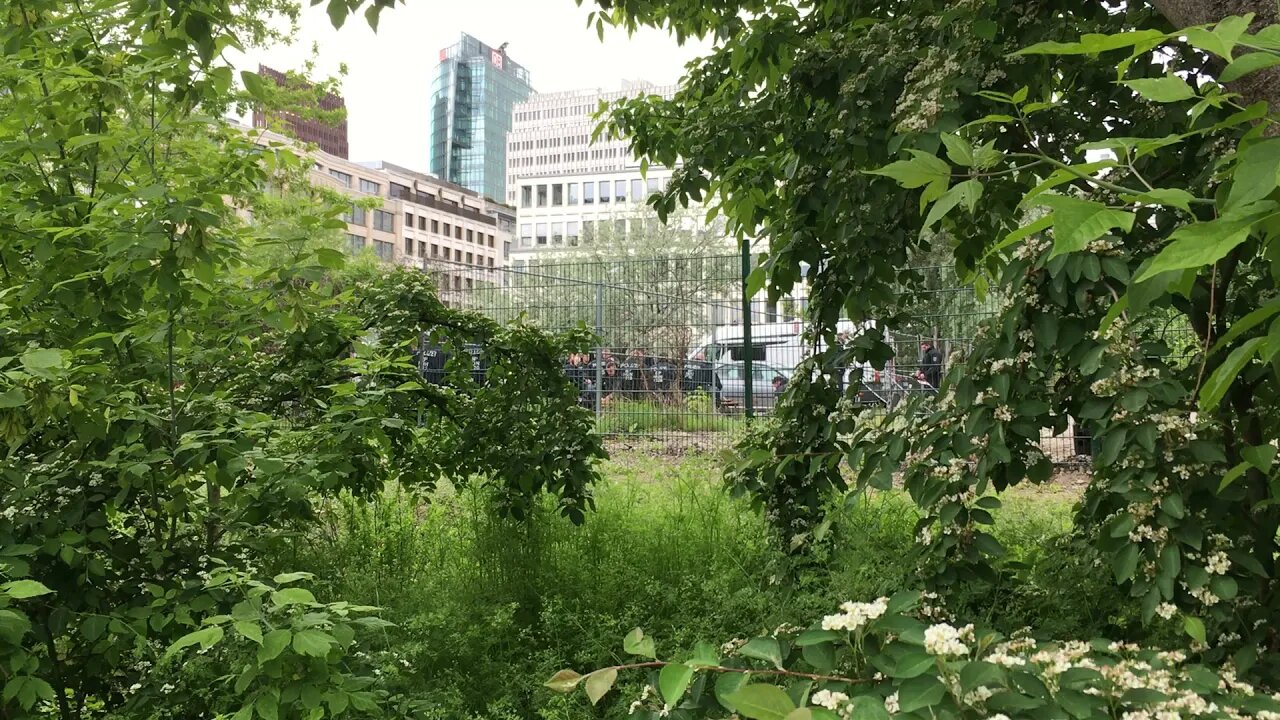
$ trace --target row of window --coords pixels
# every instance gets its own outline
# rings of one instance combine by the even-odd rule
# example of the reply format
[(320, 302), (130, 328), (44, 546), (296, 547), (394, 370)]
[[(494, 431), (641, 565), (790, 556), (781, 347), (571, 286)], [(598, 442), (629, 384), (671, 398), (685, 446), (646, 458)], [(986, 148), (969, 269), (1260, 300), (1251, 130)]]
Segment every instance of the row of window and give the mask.
[(508, 150), (513, 151), (522, 151), (538, 149), (546, 149), (579, 145), (591, 145), (591, 135), (575, 135), (552, 138), (548, 138), (510, 142)]
[(637, 203), (646, 201), (649, 196), (665, 189), (666, 178), (648, 177), (646, 181), (639, 179), (577, 183), (561, 183), (526, 185), (521, 186), (520, 208), (577, 206), (580, 202), (584, 205), (609, 203), (611, 198), (618, 203), (627, 202), (630, 189), (630, 200)]
[[(495, 264), (493, 257), (483, 257), (477, 253), (464, 252), (455, 248), (450, 259), (450, 248), (430, 243), (430, 258), (441, 259), (483, 267), (494, 268)], [(427, 257), (428, 243), (424, 241), (416, 241), (411, 238), (404, 238), (404, 254), (408, 256)], [(392, 261), (394, 257), (393, 243), (374, 239), (373, 248), (378, 257), (385, 261)], [(365, 237), (357, 234), (347, 233), (349, 250), (354, 254), (363, 251), (368, 245)]]
[(556, 108), (551, 108), (544, 110), (537, 110), (514, 113), (514, 120), (520, 122), (537, 120), (589, 115), (592, 111), (592, 105), (583, 104), (570, 107)]
[[(444, 222), (442, 235), (460, 240), (464, 239), (468, 242), (475, 243), (492, 248), (496, 247), (495, 236)], [(386, 232), (394, 232), (394, 217), (391, 212), (375, 209), (373, 213), (373, 229)], [(367, 227), (367, 211), (363, 208), (353, 204), (351, 211), (342, 216), (347, 223)], [(426, 231), (430, 221), (430, 233), (441, 234), (441, 222), (437, 219), (429, 219), (424, 216), (417, 216), (417, 230)], [(415, 216), (407, 211), (404, 218), (404, 229), (413, 229), (415, 225)]]
[(584, 161), (591, 160), (614, 159), (622, 157), (623, 151), (620, 147), (594, 150), (533, 156), (517, 157), (513, 156), (508, 159), (508, 164), (510, 168), (542, 166), (541, 165)]
[[(595, 241), (598, 232), (606, 232), (610, 226), (616, 238), (625, 239), (628, 232), (628, 221), (624, 219), (593, 221), (571, 221), (540, 223), (524, 223), (520, 224), (519, 247), (524, 248), (543, 246), (578, 246), (580, 237), (583, 244), (589, 244)], [(662, 231), (662, 224), (655, 218), (630, 220), (630, 231), (634, 233), (647, 232), (653, 236)]]

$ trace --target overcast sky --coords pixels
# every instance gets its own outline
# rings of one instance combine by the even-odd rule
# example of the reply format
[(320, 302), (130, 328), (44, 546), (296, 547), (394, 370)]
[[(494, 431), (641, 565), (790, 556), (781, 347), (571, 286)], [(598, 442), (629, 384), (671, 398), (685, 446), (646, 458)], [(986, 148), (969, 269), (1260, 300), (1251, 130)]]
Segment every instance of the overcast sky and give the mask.
[(585, 88), (617, 89), (622, 79), (643, 79), (658, 83), (676, 82), (683, 74), (684, 65), (709, 48), (703, 43), (680, 45), (665, 33), (649, 30), (628, 38), (624, 31), (607, 28), (603, 43), (585, 23), (590, 7), (578, 7), (573, 0), (412, 0), (382, 13), (378, 34), (370, 30), (362, 15), (350, 18), (340, 31), (333, 30), (322, 5), (305, 8), (300, 35), (292, 45), (250, 53), (239, 69), (256, 69), (258, 61), (280, 70), (300, 70), (314, 43), (319, 44), (318, 74), (335, 75), (343, 62), (349, 71), (342, 84), (348, 113), (350, 156), (354, 161), (384, 160), (422, 171), (427, 171), (430, 86), (440, 49), (456, 43), (463, 31), (494, 47), (508, 41), (508, 56), (528, 69), (536, 92), (549, 92)]

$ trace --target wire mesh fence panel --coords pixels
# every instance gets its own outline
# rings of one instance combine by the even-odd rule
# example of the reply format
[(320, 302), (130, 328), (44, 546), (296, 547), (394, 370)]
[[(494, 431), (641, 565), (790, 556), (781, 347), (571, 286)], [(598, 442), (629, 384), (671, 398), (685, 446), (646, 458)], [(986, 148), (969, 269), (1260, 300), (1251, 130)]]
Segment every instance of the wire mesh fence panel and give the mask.
[[(429, 260), (423, 268), (437, 276), (444, 301), (508, 322), (521, 318), (549, 331), (584, 326), (595, 331), (597, 346), (565, 359), (565, 371), (579, 389), (581, 404), (595, 412), (600, 433), (626, 443), (654, 443), (663, 450), (713, 449), (731, 446), (752, 416), (769, 416), (803, 358), (823, 347), (807, 335), (804, 317), (808, 299), (802, 286), (777, 302), (755, 299), (744, 313), (744, 269), (740, 255), (681, 256), (599, 261), (534, 262), (518, 267), (492, 268)], [(1000, 299), (993, 294), (981, 297), (946, 267), (916, 268), (917, 286), (903, 289), (898, 317), (909, 318), (883, 330), (885, 340), (894, 348), (895, 356), (884, 368), (858, 367), (841, 369), (841, 381), (867, 413), (880, 413), (914, 397), (935, 395), (946, 370), (972, 348), (980, 323), (996, 314)], [(1058, 465), (1087, 465), (1094, 450), (1088, 431), (1070, 418), (1064, 434), (1043, 433), (1042, 448)], [(1188, 362), (1196, 350), (1190, 329), (1172, 319), (1165, 327), (1146, 328), (1148, 335), (1168, 344), (1174, 356)], [(837, 327), (837, 342), (850, 340), (865, 328), (843, 320)]]

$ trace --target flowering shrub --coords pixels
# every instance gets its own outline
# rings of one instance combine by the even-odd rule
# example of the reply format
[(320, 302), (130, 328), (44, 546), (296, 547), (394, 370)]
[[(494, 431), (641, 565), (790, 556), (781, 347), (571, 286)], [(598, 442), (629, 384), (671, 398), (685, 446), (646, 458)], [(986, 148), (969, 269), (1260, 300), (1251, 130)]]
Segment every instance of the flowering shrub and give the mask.
[(868, 603), (851, 602), (806, 629), (782, 627), (769, 636), (728, 642), (718, 649), (704, 643), (672, 660), (657, 660), (655, 641), (636, 629), (624, 641), (624, 651), (647, 660), (605, 668), (583, 675), (565, 669), (546, 684), (565, 693), (581, 686), (594, 704), (610, 691), (621, 670), (647, 671), (648, 683), (629, 708), (636, 718), (749, 718), (753, 720), (870, 720), (893, 718), (986, 718), (990, 720), (1041, 718), (1160, 720), (1191, 717), (1280, 719), (1280, 695), (1240, 679), (1232, 665), (1206, 666), (1182, 651), (1165, 651), (1106, 641), (1038, 642), (1029, 631), (1008, 638), (978, 627), (931, 620), (918, 593), (909, 591)]

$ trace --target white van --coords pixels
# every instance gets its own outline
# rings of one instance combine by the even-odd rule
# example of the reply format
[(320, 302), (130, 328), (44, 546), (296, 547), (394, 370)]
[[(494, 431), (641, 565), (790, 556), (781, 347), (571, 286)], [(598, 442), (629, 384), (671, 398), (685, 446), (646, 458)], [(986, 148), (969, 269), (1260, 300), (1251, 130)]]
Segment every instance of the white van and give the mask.
[[(810, 354), (812, 347), (804, 337), (806, 323), (798, 321), (779, 323), (752, 324), (752, 361), (778, 368), (793, 370)], [(694, 346), (689, 359), (720, 363), (742, 362), (747, 358), (744, 346), (744, 327), (740, 325), (718, 326)], [(836, 326), (837, 333), (848, 333), (850, 337), (855, 337), (868, 327), (876, 327), (874, 322), (858, 324), (842, 319)], [(819, 340), (816, 350), (823, 351), (827, 345)], [(884, 341), (888, 342), (892, 339), (886, 329)]]

